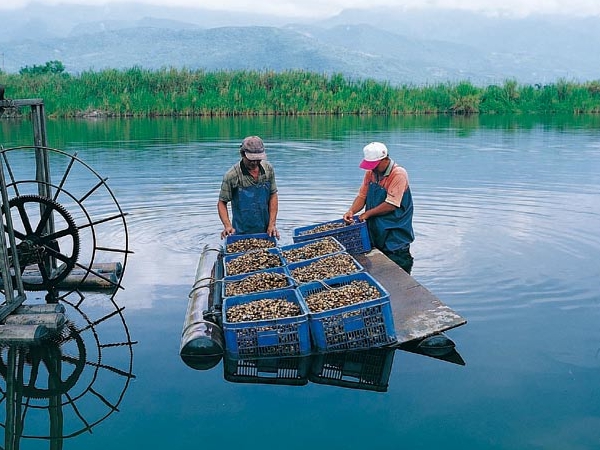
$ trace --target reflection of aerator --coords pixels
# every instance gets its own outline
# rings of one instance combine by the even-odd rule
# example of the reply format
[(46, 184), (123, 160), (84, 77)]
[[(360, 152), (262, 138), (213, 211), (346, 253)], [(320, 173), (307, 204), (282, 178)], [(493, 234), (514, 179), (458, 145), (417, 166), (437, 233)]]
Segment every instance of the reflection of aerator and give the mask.
[[(19, 449), (22, 439), (48, 440), (50, 448), (62, 448), (63, 440), (87, 432), (118, 409), (129, 383), (132, 378), (133, 346), (121, 309), (113, 301), (114, 311), (95, 319), (86, 315), (77, 304), (71, 304), (67, 299), (65, 315), (70, 318), (61, 329), (54, 332), (42, 343), (22, 344), (6, 343), (0, 344), (0, 374), (6, 383), (0, 403), (5, 403), (0, 412), (0, 419), (5, 430), (5, 450)], [(115, 320), (120, 320), (123, 335), (115, 339)], [(111, 341), (101, 342), (105, 325)], [(107, 364), (106, 360), (120, 362), (117, 364)], [(1, 413), (5, 413), (4, 421)]]

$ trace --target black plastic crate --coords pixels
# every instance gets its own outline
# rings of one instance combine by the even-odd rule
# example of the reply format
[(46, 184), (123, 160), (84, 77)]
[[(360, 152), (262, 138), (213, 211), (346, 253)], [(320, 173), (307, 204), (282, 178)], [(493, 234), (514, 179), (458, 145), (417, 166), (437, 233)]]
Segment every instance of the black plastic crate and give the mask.
[(395, 352), (394, 348), (378, 348), (376, 349), (318, 354), (313, 356), (309, 380), (313, 383), (381, 392), (387, 391)]
[(224, 361), (224, 378), (228, 381), (238, 383), (247, 383), (268, 384), (301, 386), (307, 384), (311, 361), (311, 356), (282, 357), (274, 358), (238, 359), (225, 356)]

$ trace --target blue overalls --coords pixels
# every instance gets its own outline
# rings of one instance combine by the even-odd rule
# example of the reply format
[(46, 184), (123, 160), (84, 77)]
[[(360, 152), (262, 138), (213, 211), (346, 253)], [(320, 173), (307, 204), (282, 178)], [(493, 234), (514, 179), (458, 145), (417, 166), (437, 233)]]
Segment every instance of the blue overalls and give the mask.
[[(387, 255), (405, 270), (409, 273), (412, 266), (413, 259), (409, 251), (410, 243), (414, 241), (414, 233), (412, 225), (413, 205), (412, 196), (409, 187), (403, 194), (400, 206), (388, 214), (370, 217), (367, 221), (367, 225), (371, 241), (373, 245)], [(385, 200), (387, 196), (387, 190), (382, 187), (379, 183), (380, 179), (378, 174), (374, 172), (378, 182), (372, 182), (369, 184), (366, 201), (366, 210), (374, 208)]]
[(271, 185), (270, 181), (266, 181), (245, 188), (239, 187), (232, 193), (232, 225), (235, 229), (237, 234), (245, 234), (266, 233), (269, 222), (269, 201), (271, 194)]

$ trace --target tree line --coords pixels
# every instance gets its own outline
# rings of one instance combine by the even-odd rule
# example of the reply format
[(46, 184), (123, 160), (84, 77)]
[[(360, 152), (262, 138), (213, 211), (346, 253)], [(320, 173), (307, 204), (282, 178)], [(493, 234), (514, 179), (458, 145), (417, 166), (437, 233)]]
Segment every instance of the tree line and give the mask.
[(6, 99), (43, 98), (48, 116), (65, 118), (91, 115), (113, 117), (294, 115), (326, 114), (391, 115), (447, 114), (452, 115), (489, 114), (600, 114), (600, 81), (576, 82), (560, 80), (550, 84), (525, 85), (509, 79), (498, 85), (478, 86), (468, 81), (447, 82), (422, 85), (407, 84), (397, 85), (371, 79), (352, 79), (341, 74), (320, 74), (302, 70), (272, 71), (236, 70), (220, 70), (214, 71), (167, 68), (152, 70), (139, 67), (86, 71), (76, 75), (66, 73), (61, 61), (51, 61), (42, 66), (25, 67), (16, 74), (0, 73), (0, 85), (4, 85)]

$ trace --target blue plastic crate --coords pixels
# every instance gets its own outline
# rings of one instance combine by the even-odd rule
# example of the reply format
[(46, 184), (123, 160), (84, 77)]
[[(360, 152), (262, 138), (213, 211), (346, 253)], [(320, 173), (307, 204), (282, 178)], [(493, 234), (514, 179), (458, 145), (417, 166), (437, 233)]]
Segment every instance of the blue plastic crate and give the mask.
[[(227, 295), (227, 285), (230, 283), (236, 283), (241, 282), (250, 276), (254, 276), (261, 273), (267, 273), (272, 272), (282, 274), (286, 276), (287, 281), (287, 285), (283, 287), (274, 289), (272, 290), (276, 290), (288, 288), (293, 288), (295, 284), (292, 279), (286, 266), (266, 269), (248, 274), (249, 273), (244, 274), (228, 276), (221, 279), (221, 298), (230, 297), (233, 295)], [(251, 294), (255, 292), (248, 292), (241, 295)], [(257, 291), (260, 292), (266, 292), (264, 291)]]
[(357, 254), (369, 252), (372, 248), (366, 222), (358, 222), (358, 216), (354, 216), (355, 223), (331, 230), (314, 233), (309, 232), (318, 226), (330, 224), (346, 224), (343, 219), (334, 220), (294, 229), (292, 238), (295, 244), (297, 243), (324, 237), (327, 236), (333, 236), (343, 245), (348, 253), (353, 254)]
[(272, 248), (277, 247), (277, 239), (268, 235), (267, 233), (258, 233), (254, 234), (236, 234), (230, 235), (225, 238), (225, 244), (223, 250), (226, 255), (244, 253), (244, 252), (227, 252), (227, 245), (235, 243), (241, 241), (245, 239), (259, 239), (268, 241), (273, 244), (272, 247), (264, 247), (267, 248)]
[[(294, 278), (294, 270), (300, 268), (306, 267), (310, 265), (326, 259), (331, 258), (339, 257), (344, 254), (345, 256), (351, 258), (356, 270), (352, 273), (360, 272), (364, 271), (364, 268), (353, 256), (346, 252), (342, 252), (333, 254), (289, 264), (286, 267), (288, 268), (290, 275)], [(313, 280), (294, 279), (296, 280), (294, 281), (298, 284), (313, 281)], [(349, 275), (347, 274), (337, 273), (330, 277), (324, 277), (319, 279), (326, 279), (344, 275)], [(298, 277), (296, 274), (296, 278)]]
[[(228, 263), (238, 258), (242, 257), (246, 257), (251, 254), (261, 250), (252, 250), (242, 253), (230, 254), (226, 254), (223, 259), (224, 275), (225, 276), (241, 275), (241, 273), (230, 273), (228, 270)], [(272, 254), (276, 255), (279, 261), (279, 265), (274, 267), (284, 266), (285, 262), (281, 255), (279, 248), (270, 248), (268, 249), (263, 249)], [(258, 262), (253, 266), (253, 270), (249, 270), (242, 273), (250, 273), (270, 268), (271, 267), (259, 267)]]
[[(223, 329), (227, 353), (236, 357), (244, 358), (306, 355), (311, 352), (310, 332), (308, 321), (308, 311), (305, 304), (295, 289), (283, 289), (283, 290), (259, 292), (259, 293), (224, 298), (223, 311)], [(300, 305), (301, 315), (287, 318), (232, 323), (227, 321), (227, 310), (233, 306), (247, 303), (263, 299), (282, 299)]]
[(361, 272), (355, 274), (333, 278), (322, 282), (313, 282), (300, 285), (297, 289), (302, 299), (306, 302), (306, 298), (327, 288), (323, 283), (332, 288), (344, 286), (356, 280), (364, 280), (378, 289), (381, 294), (380, 298), (370, 300), (321, 312), (312, 313), (309, 309), (309, 322), (312, 339), (316, 350), (322, 352), (346, 350), (375, 348), (393, 344), (397, 342), (388, 291), (367, 272)]
[[(283, 259), (285, 264), (291, 264), (305, 260), (312, 259), (318, 257), (324, 256), (335, 253), (344, 252), (346, 251), (345, 247), (333, 236), (326, 236), (326, 237), (314, 239), (280, 247), (281, 253)], [(324, 253), (312, 257), (297, 259), (290, 259), (284, 254), (287, 252), (295, 252), (300, 253), (306, 248), (313, 245), (317, 244), (324, 240), (331, 240), (334, 246), (338, 249), (332, 252)]]

